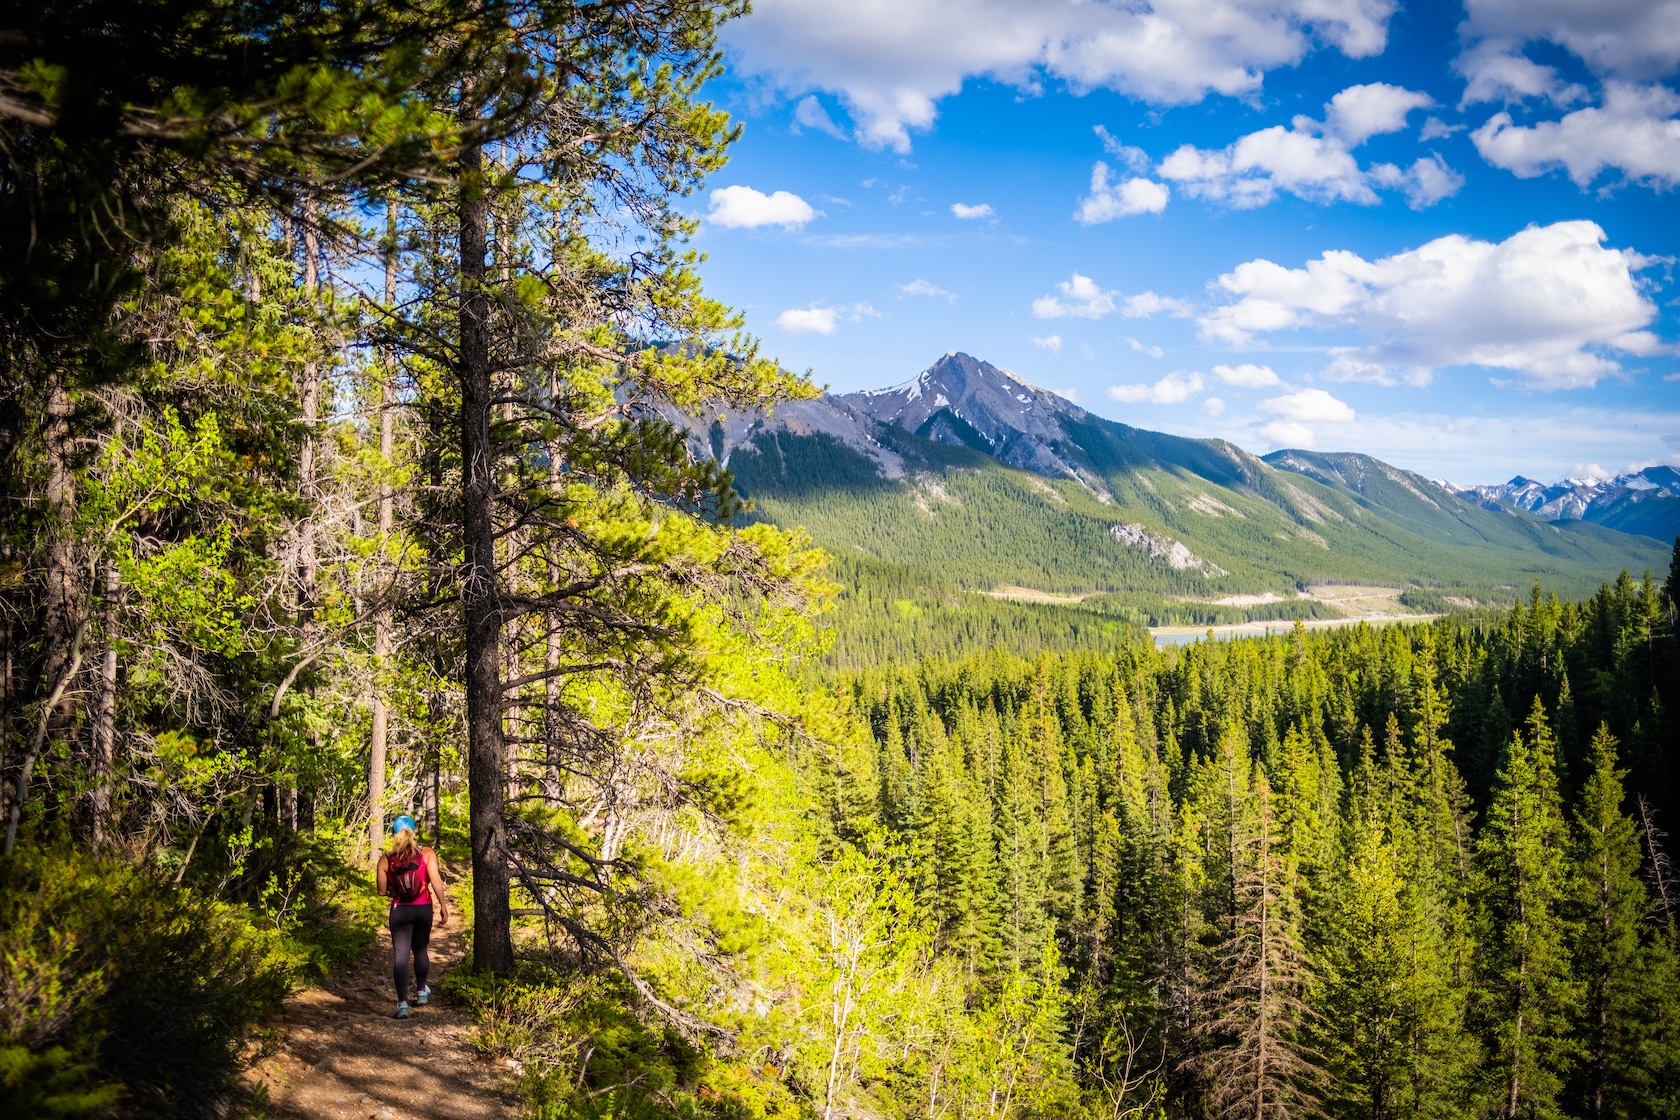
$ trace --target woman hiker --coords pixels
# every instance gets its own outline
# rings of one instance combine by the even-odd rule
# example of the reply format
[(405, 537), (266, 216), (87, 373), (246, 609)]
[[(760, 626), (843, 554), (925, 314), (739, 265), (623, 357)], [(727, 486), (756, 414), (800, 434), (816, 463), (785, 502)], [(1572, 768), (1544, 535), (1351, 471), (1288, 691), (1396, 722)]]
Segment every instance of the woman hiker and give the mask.
[(380, 856), (376, 865), (376, 883), (379, 894), (391, 896), (389, 923), (393, 954), (393, 975), (398, 1002), (394, 1017), (401, 1019), (409, 1018), (408, 998), (411, 950), (417, 987), (416, 1004), (425, 1005), (430, 997), (428, 944), (432, 927), (434, 899), (440, 924), (449, 922), (449, 908), (434, 851), (417, 843), (415, 821), (405, 814), (392, 821), (393, 850)]

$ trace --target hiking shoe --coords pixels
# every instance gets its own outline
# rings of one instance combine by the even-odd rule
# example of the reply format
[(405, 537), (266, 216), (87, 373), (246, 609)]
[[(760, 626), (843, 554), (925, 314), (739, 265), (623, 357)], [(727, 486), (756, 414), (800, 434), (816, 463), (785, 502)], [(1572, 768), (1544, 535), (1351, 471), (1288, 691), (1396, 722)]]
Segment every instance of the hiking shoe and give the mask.
[(399, 1001), (394, 1014), (395, 1019), (406, 1019), (410, 1016), (409, 1006), (406, 1001)]
[(429, 1002), (430, 991), (429, 986), (422, 986), (416, 995), (415, 1004), (423, 1006)]

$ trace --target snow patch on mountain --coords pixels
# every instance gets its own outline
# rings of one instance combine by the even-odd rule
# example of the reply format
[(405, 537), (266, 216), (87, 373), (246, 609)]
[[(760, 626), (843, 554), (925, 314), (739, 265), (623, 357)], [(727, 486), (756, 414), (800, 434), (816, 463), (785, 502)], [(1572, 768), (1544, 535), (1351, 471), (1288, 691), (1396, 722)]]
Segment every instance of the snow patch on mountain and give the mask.
[(1434, 480), (1442, 489), (1493, 510), (1514, 509), (1525, 511), (1547, 520), (1598, 520), (1598, 514), (1619, 503), (1680, 497), (1680, 470), (1673, 466), (1661, 465), (1622, 474), (1609, 479), (1586, 478), (1567, 478), (1550, 485), (1519, 475), (1505, 483), (1459, 487), (1442, 480)]

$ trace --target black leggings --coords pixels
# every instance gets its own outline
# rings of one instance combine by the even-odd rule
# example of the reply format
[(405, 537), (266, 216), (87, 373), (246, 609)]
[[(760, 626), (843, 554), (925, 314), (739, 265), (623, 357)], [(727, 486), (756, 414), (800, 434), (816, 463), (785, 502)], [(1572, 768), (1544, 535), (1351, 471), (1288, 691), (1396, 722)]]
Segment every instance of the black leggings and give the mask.
[(393, 975), (397, 1000), (404, 1002), (408, 1000), (411, 949), (416, 983), (421, 988), (426, 986), (429, 973), (428, 945), (433, 921), (433, 907), (429, 904), (399, 904), (391, 906), (389, 921), (393, 952)]

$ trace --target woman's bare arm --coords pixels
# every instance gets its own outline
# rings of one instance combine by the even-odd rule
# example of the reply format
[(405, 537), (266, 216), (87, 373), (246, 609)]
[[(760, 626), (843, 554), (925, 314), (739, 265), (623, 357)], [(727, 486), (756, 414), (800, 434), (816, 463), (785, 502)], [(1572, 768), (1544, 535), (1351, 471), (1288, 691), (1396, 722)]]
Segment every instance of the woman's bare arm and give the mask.
[(386, 882), (388, 861), (386, 855), (381, 854), (376, 863), (376, 890), (381, 897), (387, 894), (387, 886)]
[(436, 904), (440, 924), (447, 924), (449, 919), (449, 905), (440, 873), (438, 861), (434, 851), (429, 848), (422, 848), (422, 853), (425, 858), (431, 894)]

